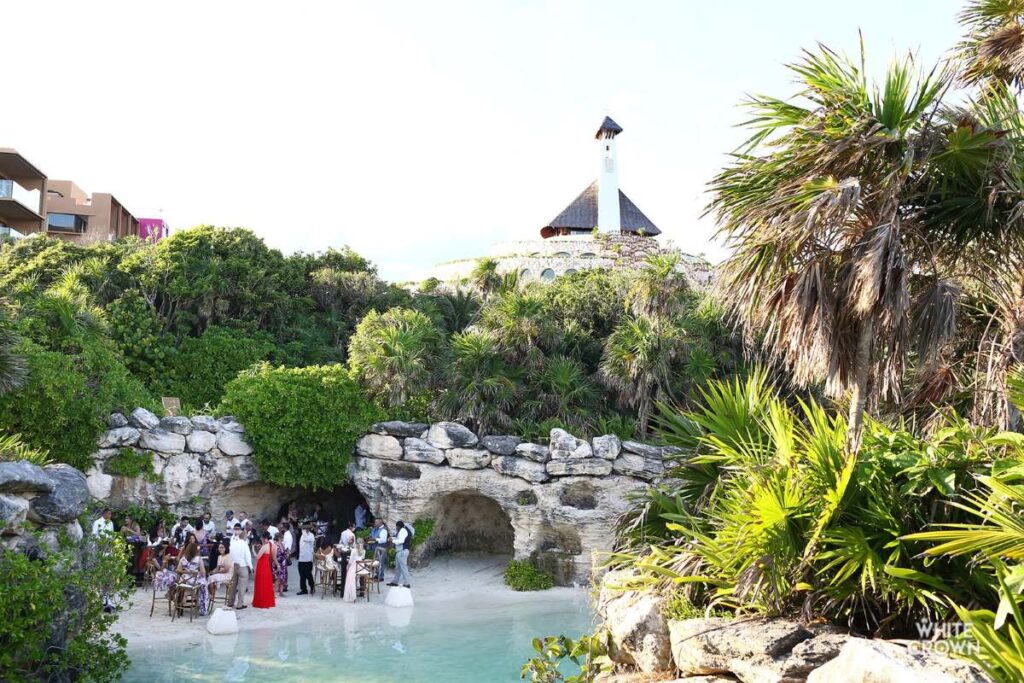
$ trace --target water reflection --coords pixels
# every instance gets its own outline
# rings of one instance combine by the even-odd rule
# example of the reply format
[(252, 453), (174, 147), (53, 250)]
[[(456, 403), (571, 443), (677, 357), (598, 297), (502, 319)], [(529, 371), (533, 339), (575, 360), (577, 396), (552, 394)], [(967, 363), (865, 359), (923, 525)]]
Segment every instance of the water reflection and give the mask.
[(129, 647), (133, 665), (123, 680), (156, 683), (176, 681), (232, 681), (252, 683), (321, 680), (368, 681), (518, 681), (520, 665), (532, 654), (531, 640), (534, 636), (565, 633), (574, 637), (592, 628), (592, 618), (582, 590), (578, 599), (536, 602), (527, 604), (464, 607), (442, 603), (409, 608), (362, 609), (339, 605), (337, 612), (316, 615), (317, 622), (248, 631), (229, 636), (203, 636), (197, 640)]

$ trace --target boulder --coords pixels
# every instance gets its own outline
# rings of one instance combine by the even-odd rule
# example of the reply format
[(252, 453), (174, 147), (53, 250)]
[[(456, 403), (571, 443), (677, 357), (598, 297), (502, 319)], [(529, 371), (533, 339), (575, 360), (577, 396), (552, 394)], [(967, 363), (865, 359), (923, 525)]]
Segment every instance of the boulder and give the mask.
[(402, 445), (397, 438), (390, 436), (375, 434), (367, 434), (360, 438), (356, 445), (356, 451), (359, 456), (391, 460), (398, 460), (402, 458), (403, 452)]
[(481, 438), (481, 445), (490, 452), (496, 455), (509, 456), (514, 454), (517, 447), (523, 440), (515, 436), (493, 435), (488, 435)]
[(453, 422), (441, 422), (431, 425), (428, 432), (427, 441), (435, 447), (444, 449), (459, 448), (469, 448), (477, 445), (479, 439), (471, 430), (460, 424)]
[(158, 428), (151, 429), (142, 431), (139, 439), (138, 446), (143, 449), (157, 451), (163, 453), (173, 454), (185, 452), (186, 440), (184, 436)]
[(443, 451), (434, 447), (424, 440), (416, 437), (407, 437), (404, 442), (404, 459), (413, 462), (422, 462), (437, 465), (442, 464), (445, 460), (445, 455)]
[(622, 446), (621, 440), (615, 435), (596, 436), (593, 440), (592, 445), (594, 456), (614, 461), (619, 456)]
[(75, 468), (65, 464), (58, 464), (45, 467), (46, 474), (53, 480), (55, 486), (53, 491), (32, 500), (29, 511), (29, 517), (35, 522), (45, 525), (65, 524), (76, 520), (85, 510), (90, 497), (85, 475)]
[(576, 476), (580, 475), (593, 476), (604, 476), (612, 473), (612, 463), (604, 459), (591, 457), (582, 459), (550, 460), (546, 465), (547, 473), (553, 476)]
[(97, 443), (98, 447), (102, 449), (128, 447), (136, 445), (140, 437), (140, 430), (136, 428), (128, 426), (124, 426), (111, 429), (105, 432), (100, 438)]
[(180, 416), (169, 416), (161, 419), (159, 425), (160, 428), (170, 432), (186, 436), (192, 433), (193, 429), (193, 425), (191, 421), (188, 417)]
[(546, 463), (550, 458), (550, 453), (548, 448), (544, 446), (532, 443), (520, 443), (515, 448), (515, 453), (520, 456), (539, 463)]
[(247, 443), (240, 432), (226, 429), (223, 429), (216, 434), (216, 446), (224, 456), (244, 456), (251, 455), (253, 451), (252, 447)]
[(407, 422), (394, 420), (376, 423), (371, 426), (370, 431), (376, 434), (387, 435), (397, 437), (421, 437), (424, 432), (428, 430), (428, 425), (423, 423)]
[(113, 483), (113, 477), (105, 473), (95, 465), (88, 470), (86, 482), (90, 495), (101, 500), (105, 500), (110, 496)]
[(227, 635), (237, 633), (239, 629), (236, 615), (234, 610), (222, 608), (216, 608), (208, 620), (206, 626), (208, 633), (215, 635)]
[(220, 427), (220, 430), (225, 430), (240, 433), (245, 431), (244, 426), (233, 416), (224, 416), (218, 419), (218, 423)]
[(129, 417), (129, 424), (139, 429), (152, 429), (159, 425), (160, 419), (152, 412), (144, 408), (139, 407), (132, 411)]
[(28, 500), (22, 497), (14, 495), (0, 494), (0, 535), (8, 535), (8, 529), (16, 534), (18, 529), (25, 521), (29, 508), (29, 504)]
[(69, 522), (64, 526), (69, 539), (71, 542), (76, 544), (81, 542), (84, 536), (83, 530), (79, 522), (77, 520)]
[(672, 655), (676, 666), (684, 675), (732, 673), (742, 681), (777, 682), (803, 680), (808, 672), (796, 665), (805, 663), (792, 657), (796, 646), (815, 637), (814, 633), (794, 620), (777, 618), (731, 619), (719, 618), (699, 618), (668, 622)]
[[(907, 681), (918, 683), (983, 683), (990, 680), (971, 664), (922, 647), (910, 649), (887, 641), (849, 638), (835, 658), (810, 672), (806, 683), (903, 683)], [(929, 646), (940, 644), (927, 642), (921, 645)]]
[(211, 416), (205, 415), (196, 415), (191, 418), (192, 425), (194, 430), (200, 430), (214, 433), (220, 431), (220, 425), (216, 419)]
[(616, 663), (636, 667), (646, 674), (672, 670), (672, 655), (668, 624), (663, 615), (663, 599), (653, 592), (620, 590), (616, 585), (628, 577), (628, 572), (614, 571), (608, 573), (602, 581), (598, 599), (597, 610), (609, 631), (609, 655)]
[(7, 493), (48, 493), (54, 490), (55, 483), (42, 468), (25, 461), (16, 462), (0, 462), (0, 492)]
[(621, 443), (622, 450), (649, 458), (661, 460), (663, 455), (663, 451), (661, 447), (649, 445), (634, 441), (626, 440)]
[(590, 445), (587, 441), (577, 438), (566, 431), (558, 428), (553, 428), (550, 433), (550, 456), (552, 460), (579, 459), (592, 457), (593, 453)]
[(550, 477), (546, 470), (544, 464), (513, 456), (496, 456), (491, 462), (491, 467), (502, 475), (518, 477), (532, 483), (542, 483), (548, 481)]
[[(209, 431), (201, 430), (195, 430), (186, 437), (186, 446), (188, 451), (198, 453), (206, 453), (213, 449), (217, 444), (217, 435)], [(233, 436), (238, 437), (233, 433), (229, 433)]]
[(165, 501), (191, 504), (191, 499), (201, 494), (204, 488), (203, 469), (198, 455), (190, 453), (180, 453), (172, 456), (168, 459), (161, 472), (160, 489), (159, 495)]
[(630, 452), (622, 452), (612, 464), (612, 469), (617, 473), (649, 481), (656, 479), (664, 474), (664, 468), (660, 459), (652, 459)]
[(450, 466), (461, 469), (481, 469), (486, 467), (490, 464), (492, 456), (489, 451), (476, 449), (460, 448), (455, 448), (446, 451), (445, 455)]
[(121, 412), (113, 412), (108, 418), (107, 423), (109, 428), (114, 429), (128, 426), (129, 424), (128, 420)]

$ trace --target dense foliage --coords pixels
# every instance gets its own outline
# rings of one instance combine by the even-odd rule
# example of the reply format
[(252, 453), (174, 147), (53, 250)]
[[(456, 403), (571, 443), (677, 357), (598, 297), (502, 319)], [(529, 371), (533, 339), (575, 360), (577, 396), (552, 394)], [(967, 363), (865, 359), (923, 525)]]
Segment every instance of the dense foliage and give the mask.
[(346, 469), (356, 441), (375, 422), (385, 418), (381, 410), (369, 401), (344, 367), (338, 364), (297, 368), (276, 367), (262, 364), (243, 372), (227, 385), (221, 409), (236, 416), (246, 427), (246, 435), (254, 449), (254, 461), (262, 480), (278, 485), (328, 488), (346, 482)]
[[(0, 665), (4, 681), (75, 680), (115, 680), (128, 666), (124, 638), (109, 631), (117, 616), (103, 612), (103, 596), (107, 595), (116, 602), (124, 601), (135, 588), (124, 570), (128, 556), (120, 538), (96, 539), (88, 536), (82, 544), (66, 544), (57, 552), (47, 552), (44, 559), (8, 550), (0, 550), (0, 582), (5, 588), (4, 598), (0, 603)], [(66, 648), (52, 647), (51, 637), (59, 638), (66, 629), (68, 640)]]
[(504, 581), (513, 591), (537, 591), (552, 588), (554, 584), (551, 576), (540, 569), (530, 560), (511, 560), (504, 571)]

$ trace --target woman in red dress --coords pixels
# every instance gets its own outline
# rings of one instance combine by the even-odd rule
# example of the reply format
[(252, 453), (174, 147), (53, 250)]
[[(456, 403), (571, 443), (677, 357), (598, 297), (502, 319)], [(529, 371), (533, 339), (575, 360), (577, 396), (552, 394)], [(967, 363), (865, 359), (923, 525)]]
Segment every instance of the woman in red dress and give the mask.
[(261, 536), (262, 544), (257, 554), (254, 583), (254, 593), (252, 606), (256, 608), (270, 608), (275, 606), (274, 574), (272, 569), (276, 569), (277, 561), (270, 538), (270, 533), (265, 531)]

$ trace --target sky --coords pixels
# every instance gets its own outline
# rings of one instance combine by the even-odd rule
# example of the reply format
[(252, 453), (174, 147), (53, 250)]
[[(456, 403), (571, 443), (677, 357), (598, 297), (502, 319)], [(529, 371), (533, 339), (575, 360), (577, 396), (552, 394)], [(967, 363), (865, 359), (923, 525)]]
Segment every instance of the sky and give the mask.
[(247, 227), (286, 253), (348, 245), (376, 263), (382, 276), (393, 281), (419, 281), (439, 262), (485, 255), (497, 241), (531, 238), (597, 176), (598, 152), (593, 136), (605, 114), (625, 128), (618, 141), (620, 187), (663, 231), (662, 240), (717, 262), (725, 255), (710, 217), (702, 217), (706, 184), (744, 137), (739, 103), (748, 92), (787, 96), (795, 90), (785, 66), (818, 41), (852, 54), (858, 50), (858, 30), (863, 31), (871, 70), (882, 70), (894, 55), (914, 51), (927, 66), (944, 56), (960, 35), (955, 19), (962, 0), (861, 0), (855, 3), (824, 3), (819, 0), (567, 0), (248, 2), (47, 1), (4, 4), (5, 93), (0, 111), (0, 147), (14, 147), (52, 178), (72, 180), (88, 192), (111, 192), (137, 216), (161, 216), (177, 230), (200, 224)]

